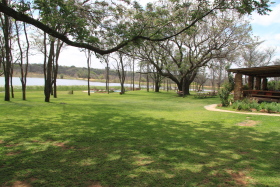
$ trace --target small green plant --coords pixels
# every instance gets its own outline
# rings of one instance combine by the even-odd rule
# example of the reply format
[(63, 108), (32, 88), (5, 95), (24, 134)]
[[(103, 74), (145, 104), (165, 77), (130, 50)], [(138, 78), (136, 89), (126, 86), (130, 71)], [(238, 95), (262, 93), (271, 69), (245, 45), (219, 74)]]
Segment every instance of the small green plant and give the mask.
[(218, 93), (220, 99), (222, 103), (222, 106), (228, 106), (230, 104), (229, 97), (232, 90), (232, 87), (230, 83), (225, 83), (227, 84), (224, 84), (223, 88), (219, 91), (219, 95)]
[(268, 112), (278, 112), (278, 109), (279, 107), (277, 103), (273, 102), (274, 103), (269, 103), (267, 104), (267, 108), (266, 108)]
[(264, 102), (263, 102), (259, 104), (256, 100), (251, 100), (245, 99), (241, 101), (237, 101), (232, 104), (231, 108), (234, 109), (239, 110), (252, 111), (252, 109), (254, 109), (258, 111), (277, 112), (280, 112), (280, 104), (275, 102), (270, 103)]
[(229, 96), (230, 98), (230, 93), (233, 91), (234, 87), (234, 80), (231, 74), (229, 74), (228, 83), (227, 81), (224, 85), (223, 83), (223, 88), (221, 88), (218, 94), (222, 104), (222, 106), (229, 106), (230, 102)]

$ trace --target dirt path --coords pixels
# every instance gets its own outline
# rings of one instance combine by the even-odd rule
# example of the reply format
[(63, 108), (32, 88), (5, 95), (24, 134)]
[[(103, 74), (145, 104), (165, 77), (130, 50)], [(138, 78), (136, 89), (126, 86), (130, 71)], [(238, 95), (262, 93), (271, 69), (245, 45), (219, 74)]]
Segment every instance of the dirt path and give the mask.
[(252, 115), (258, 115), (273, 116), (279, 116), (280, 118), (280, 114), (263, 113), (245, 112), (231, 111), (219, 109), (215, 108), (217, 107), (217, 104), (214, 104), (210, 105), (204, 106), (205, 109), (211, 111), (223, 112), (234, 113)]

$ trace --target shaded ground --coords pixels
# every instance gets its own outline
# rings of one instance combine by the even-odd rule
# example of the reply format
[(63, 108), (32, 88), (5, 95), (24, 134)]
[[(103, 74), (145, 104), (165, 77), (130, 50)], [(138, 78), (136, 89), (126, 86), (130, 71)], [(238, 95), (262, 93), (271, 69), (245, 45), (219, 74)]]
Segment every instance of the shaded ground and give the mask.
[[(280, 147), (279, 118), (262, 116), (247, 117), (243, 115), (209, 112), (203, 109), (204, 104), (192, 104), (191, 100), (175, 99), (163, 104), (170, 97), (138, 100), (131, 100), (128, 96), (118, 102), (111, 101), (108, 95), (103, 94), (105, 99), (101, 103), (102, 97), (81, 98), (86, 102), (81, 104), (62, 99), (56, 103), (40, 104), (36, 110), (32, 104), (26, 102), (22, 104), (10, 103), (1, 108), (3, 114), (0, 120), (0, 186), (38, 187), (47, 186), (122, 187), (151, 187), (194, 186), (204, 187), (213, 186), (232, 187), (273, 186), (280, 183), (279, 176), (280, 166), (279, 153)], [(260, 121), (255, 127), (242, 127), (237, 125), (255, 125), (252, 123)], [(1, 173), (6, 173), (3, 178)], [(28, 112), (25, 116), (23, 111)]]

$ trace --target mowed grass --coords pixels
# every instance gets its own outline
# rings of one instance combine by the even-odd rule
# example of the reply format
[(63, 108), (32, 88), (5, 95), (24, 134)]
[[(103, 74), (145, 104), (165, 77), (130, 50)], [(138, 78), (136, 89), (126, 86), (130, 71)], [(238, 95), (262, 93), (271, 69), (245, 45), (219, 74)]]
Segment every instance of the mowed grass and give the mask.
[[(192, 95), (185, 98), (179, 97), (173, 92), (154, 93), (142, 91), (128, 92), (124, 95), (95, 93), (90, 96), (80, 91), (74, 91), (74, 95), (69, 95), (67, 91), (59, 92), (57, 100), (52, 98), (50, 103), (45, 103), (42, 90), (41, 92), (28, 92), (26, 101), (22, 101), (20, 92), (16, 93), (15, 98), (10, 102), (0, 101), (0, 186), (24, 185), (29, 186), (68, 186), (137, 187), (203, 186), (280, 186), (280, 117), (248, 115), (207, 111), (203, 106), (219, 102), (218, 98), (195, 99)], [(247, 122), (255, 122), (255, 126), (239, 126)]]

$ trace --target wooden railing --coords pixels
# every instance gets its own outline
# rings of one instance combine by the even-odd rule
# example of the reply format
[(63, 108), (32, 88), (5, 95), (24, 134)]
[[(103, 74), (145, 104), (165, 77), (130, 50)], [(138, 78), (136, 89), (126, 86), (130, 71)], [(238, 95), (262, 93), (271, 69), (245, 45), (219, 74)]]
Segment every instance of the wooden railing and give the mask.
[(246, 97), (260, 97), (265, 98), (280, 99), (280, 91), (273, 91), (257, 90), (243, 90), (243, 96)]

